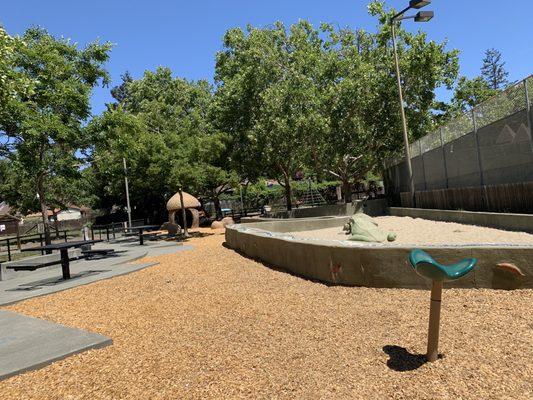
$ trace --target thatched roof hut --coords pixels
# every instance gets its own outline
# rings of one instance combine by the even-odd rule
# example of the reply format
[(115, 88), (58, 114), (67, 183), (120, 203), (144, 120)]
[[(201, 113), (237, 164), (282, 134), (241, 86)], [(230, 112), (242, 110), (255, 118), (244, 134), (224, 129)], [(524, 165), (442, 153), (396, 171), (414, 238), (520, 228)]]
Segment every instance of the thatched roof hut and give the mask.
[[(167, 203), (167, 209), (169, 212), (172, 211), (181, 210), (182, 208), (179, 191), (171, 197)], [(188, 208), (195, 208), (200, 207), (200, 203), (198, 199), (191, 195), (183, 191), (183, 199), (186, 210)]]
[(181, 203), (180, 196), (179, 192), (171, 197), (167, 203), (167, 209), (169, 213), (169, 223), (175, 224), (177, 219), (179, 224), (183, 227), (186, 223), (188, 227), (194, 228), (199, 226), (199, 213), (197, 209), (201, 205), (198, 199), (191, 195), (185, 192), (182, 192), (183, 196), (183, 201), (186, 212), (187, 222), (183, 221), (182, 214), (180, 210), (183, 208)]

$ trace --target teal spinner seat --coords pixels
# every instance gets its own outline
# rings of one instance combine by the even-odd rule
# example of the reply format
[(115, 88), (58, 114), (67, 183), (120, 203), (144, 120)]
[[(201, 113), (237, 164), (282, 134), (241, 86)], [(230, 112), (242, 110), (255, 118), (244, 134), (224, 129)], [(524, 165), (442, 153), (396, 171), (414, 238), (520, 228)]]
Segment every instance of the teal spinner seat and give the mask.
[(440, 282), (452, 281), (462, 277), (469, 273), (475, 266), (477, 262), (477, 258), (472, 258), (464, 259), (454, 264), (447, 266), (437, 262), (428, 254), (422, 250), (418, 249), (413, 249), (409, 256), (409, 260), (412, 266), (415, 270), (417, 274), (425, 278)]

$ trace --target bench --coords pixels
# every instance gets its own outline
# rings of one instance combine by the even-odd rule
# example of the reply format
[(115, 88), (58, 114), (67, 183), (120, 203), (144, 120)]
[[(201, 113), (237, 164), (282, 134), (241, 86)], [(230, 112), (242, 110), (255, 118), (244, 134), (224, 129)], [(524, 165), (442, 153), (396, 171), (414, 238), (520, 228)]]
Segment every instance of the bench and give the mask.
[(44, 263), (18, 263), (15, 265), (10, 265), (4, 267), (7, 269), (12, 269), (16, 271), (34, 271), (40, 268), (42, 268), (54, 265), (61, 264), (61, 260), (56, 261)]
[(115, 250), (113, 249), (82, 249), (81, 253), (87, 257), (88, 258), (90, 258), (95, 255), (100, 255), (104, 256), (115, 252)]

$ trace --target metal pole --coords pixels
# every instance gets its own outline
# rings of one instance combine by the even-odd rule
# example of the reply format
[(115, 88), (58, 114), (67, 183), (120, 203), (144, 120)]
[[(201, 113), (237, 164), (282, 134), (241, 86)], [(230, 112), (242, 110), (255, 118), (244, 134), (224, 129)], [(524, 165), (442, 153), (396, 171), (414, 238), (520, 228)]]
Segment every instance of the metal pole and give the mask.
[(481, 197), (482, 205), (482, 210), (488, 211), (488, 205), (485, 192), (485, 186), (482, 162), (481, 160), (481, 156), (479, 140), (477, 125), (475, 114), (475, 108), (472, 108), (471, 112), (473, 124), (475, 140), (477, 153), (478, 165), (480, 176)]
[(6, 241), (7, 245), (8, 259), (8, 261), (12, 261), (11, 256), (10, 242), (9, 237)]
[(527, 82), (529, 78), (527, 78), (522, 82), (524, 83), (524, 87), (526, 106), (528, 128), (529, 132), (529, 136), (530, 146), (533, 153), (533, 119), (529, 97)]
[(432, 283), (431, 295), (430, 310), (428, 334), (427, 353), (427, 358), (429, 362), (433, 362), (437, 360), (438, 356), (438, 348), (440, 324), (441, 301), (442, 297), (442, 289), (443, 285), (442, 282), (434, 281)]
[(422, 163), (422, 168), (424, 183), (424, 190), (427, 190), (427, 184), (425, 168), (423, 155), (421, 143), (421, 141), (420, 139), (418, 140), (419, 146), (420, 155)]
[(416, 207), (416, 203), (415, 192), (412, 169), (409, 147), (409, 142), (406, 118), (405, 114), (402, 90), (398, 57), (397, 52), (396, 38), (395, 25), (395, 20), (391, 21), (392, 31), (392, 37), (397, 81), (401, 115), (403, 132), (404, 147), (409, 183), (410, 191), (412, 203), (412, 207)]
[(481, 156), (477, 128), (477, 124), (475, 116), (475, 111), (474, 107), (471, 111), (472, 118), (476, 145), (477, 154), (478, 162), (478, 166), (480, 174), (480, 185), (483, 186), (484, 184), (483, 168), (482, 167)]
[(448, 189), (449, 187), (449, 183), (447, 169), (446, 153), (445, 153), (443, 136), (442, 131), (443, 130), (442, 126), (439, 130), (440, 138), (441, 142), (441, 146), (443, 158), (444, 167), (445, 179), (445, 188)]
[(126, 195), (127, 205), (128, 221), (130, 229), (132, 227), (131, 212), (130, 202), (129, 193), (128, 174), (127, 173), (127, 166), (125, 156), (123, 159), (124, 172), (125, 176), (125, 185)]

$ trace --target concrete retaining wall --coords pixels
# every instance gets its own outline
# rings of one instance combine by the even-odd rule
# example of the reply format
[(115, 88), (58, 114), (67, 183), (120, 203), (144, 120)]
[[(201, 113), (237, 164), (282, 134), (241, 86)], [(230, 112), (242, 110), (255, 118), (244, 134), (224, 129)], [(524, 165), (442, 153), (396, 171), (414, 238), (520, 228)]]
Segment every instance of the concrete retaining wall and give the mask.
[(383, 215), (386, 213), (387, 203), (387, 199), (377, 199), (368, 201), (357, 200), (351, 203), (334, 204), (315, 207), (301, 208), (296, 208), (289, 212), (285, 211), (273, 212), (268, 215), (269, 218), (279, 218), (283, 219), (290, 218), (310, 218), (324, 216), (349, 216), (353, 215), (358, 207), (363, 203), (364, 211), (367, 214), (373, 216)]
[[(429, 283), (417, 275), (408, 263), (408, 255), (412, 248), (389, 245), (363, 245), (347, 242), (315, 239), (307, 240), (294, 238), (284, 232), (330, 227), (343, 224), (346, 218), (332, 218), (330, 219), (298, 220), (254, 223), (230, 226), (226, 230), (226, 242), (228, 246), (250, 257), (286, 270), (300, 276), (329, 283), (353, 286), (424, 289), (429, 288)], [(533, 247), (505, 246), (450, 246), (448, 247), (421, 247), (433, 255), (436, 260), (445, 264), (450, 264), (463, 258), (474, 257), (478, 259), (478, 264), (473, 273), (456, 281), (446, 284), (445, 287), (510, 289), (523, 288), (533, 288)], [(509, 262), (519, 266), (526, 276), (521, 277), (495, 267), (499, 262)]]
[(490, 227), (500, 229), (508, 230), (529, 232), (533, 233), (533, 215), (529, 214), (494, 213), (482, 212), (460, 211), (410, 208), (394, 207), (388, 209), (389, 214), (395, 216), (407, 216), (415, 218), (420, 218), (438, 221), (453, 222)]

